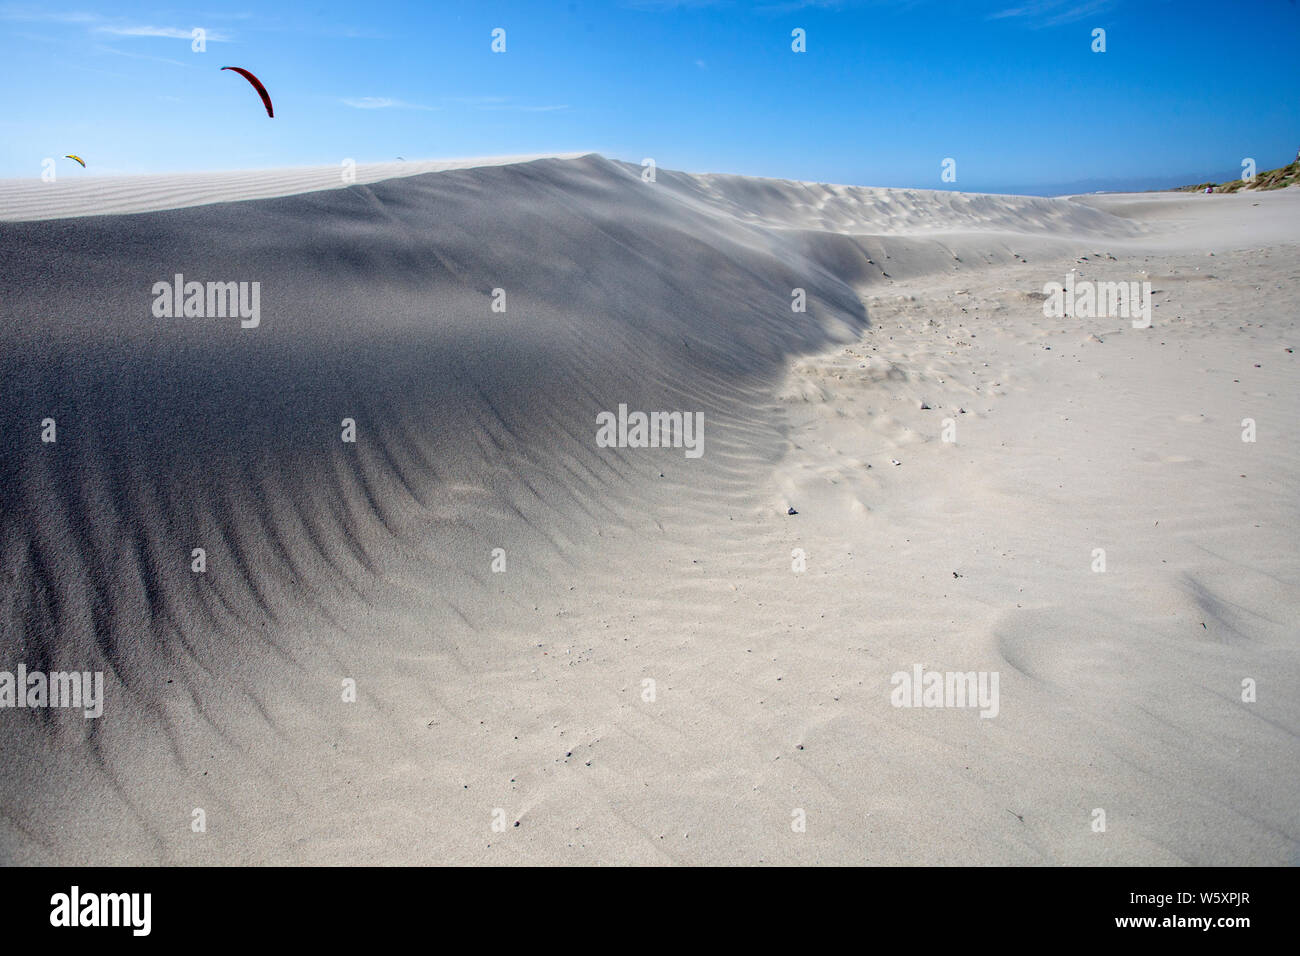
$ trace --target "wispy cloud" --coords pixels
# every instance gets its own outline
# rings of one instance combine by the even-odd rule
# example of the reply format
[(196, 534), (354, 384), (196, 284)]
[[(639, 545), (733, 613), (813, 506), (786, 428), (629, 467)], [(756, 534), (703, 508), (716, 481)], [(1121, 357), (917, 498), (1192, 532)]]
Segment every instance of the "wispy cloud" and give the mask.
[[(93, 28), (94, 32), (129, 37), (156, 37), (188, 40), (192, 38), (192, 28), (160, 27), (147, 25), (129, 26), (100, 25)], [(213, 42), (227, 42), (231, 39), (227, 34), (205, 29), (206, 40)]]
[[(759, 3), (747, 7), (747, 12), (767, 16), (791, 14), (806, 10), (836, 10), (855, 7), (887, 7), (893, 10), (909, 8), (935, 0), (776, 0), (776, 2)], [(736, 0), (624, 0), (623, 5), (628, 8), (645, 12), (673, 12), (719, 8), (728, 8), (737, 6)]]
[[(90, 33), (126, 37), (144, 37), (191, 40), (193, 27), (172, 27), (135, 24), (89, 12), (53, 12), (30, 7), (4, 6), (0, 8), (0, 20), (19, 22), (40, 22), (86, 28)], [(230, 35), (205, 28), (207, 40), (215, 42), (227, 42), (231, 39)]]
[(340, 100), (343, 104), (356, 109), (400, 109), (430, 111), (439, 109), (439, 107), (410, 103), (395, 98), (383, 97), (368, 97), (348, 97)]
[(913, 10), (919, 7), (938, 6), (943, 0), (784, 0), (784, 2), (763, 3), (753, 8), (753, 13), (767, 15), (785, 15), (807, 10), (826, 10), (833, 11), (856, 8), (884, 8), (893, 13)]
[(467, 96), (465, 97), (443, 97), (444, 101), (460, 105), (466, 105), (478, 107), (494, 104), (499, 104), (508, 102), (508, 98), (501, 96)]
[(755, 12), (767, 14), (781, 14), (792, 13), (807, 9), (838, 9), (845, 5), (844, 0), (787, 0), (787, 2), (767, 4), (758, 7)]
[(710, 7), (711, 6), (730, 5), (729, 0), (626, 0), (625, 6), (633, 9), (657, 12)]
[(1115, 0), (1089, 0), (1081, 3), (1076, 0), (1031, 0), (1025, 3), (989, 14), (988, 19), (1016, 19), (1025, 20), (1030, 27), (1051, 27), (1077, 22), (1086, 18), (1103, 14), (1111, 10), (1115, 5)]
[(103, 18), (99, 14), (78, 12), (53, 12), (27, 7), (5, 6), (0, 9), (0, 19), (33, 22), (49, 22), (73, 24), (85, 24), (101, 22)]

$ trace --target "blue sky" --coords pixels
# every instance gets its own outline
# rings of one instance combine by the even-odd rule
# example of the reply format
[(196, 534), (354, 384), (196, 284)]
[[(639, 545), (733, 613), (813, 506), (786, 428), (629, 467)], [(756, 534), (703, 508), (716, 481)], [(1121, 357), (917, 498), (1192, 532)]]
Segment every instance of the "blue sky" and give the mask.
[[(734, 0), (534, 0), (530, 2), (425, 2), (199, 3), (192, 7), (140, 2), (14, 3), (0, 0), (0, 62), (7, 106), (0, 116), (0, 177), (40, 176), (42, 158), (76, 152), (91, 165), (86, 174), (60, 159), (59, 176), (220, 169), (539, 152), (595, 151), (634, 162), (652, 156), (661, 167), (873, 185), (1031, 192), (1150, 187), (1238, 176), (1245, 156), (1263, 170), (1290, 162), (1300, 145), (1300, 8), (1290, 0), (1220, 3), (1102, 0), (1001, 0), (997, 2)], [(247, 67), (263, 79), (275, 103), (276, 118), (267, 118), (253, 89), (224, 65)], [(195, 26), (208, 33), (206, 53), (190, 49)], [(491, 52), (491, 31), (506, 30), (506, 53)], [(806, 30), (807, 53), (791, 51), (793, 29)], [(941, 181), (942, 161), (956, 160), (956, 182)], [(1096, 28), (1106, 30), (1106, 52), (1091, 51)]]

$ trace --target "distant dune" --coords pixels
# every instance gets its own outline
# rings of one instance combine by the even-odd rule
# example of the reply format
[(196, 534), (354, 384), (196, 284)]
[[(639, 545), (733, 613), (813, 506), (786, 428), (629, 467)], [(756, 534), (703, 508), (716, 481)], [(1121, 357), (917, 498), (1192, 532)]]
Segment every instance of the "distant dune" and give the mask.
[[(103, 671), (104, 715), (0, 708), (0, 860), (7, 862), (549, 862), (1280, 863), (1298, 859), (1295, 618), (1300, 608), (1294, 385), (1297, 193), (1214, 197), (1166, 194), (1050, 199), (825, 185), (642, 169), (595, 155), (363, 168), (345, 189), (333, 169), (0, 185), (0, 669)], [(1044, 318), (1042, 287), (1073, 268), (1083, 277), (1151, 281), (1158, 310), (1151, 330), (1118, 319)], [(891, 707), (891, 674), (917, 665), (1002, 674), (999, 716)], [(703, 450), (598, 446), (597, 415), (620, 409), (703, 414)], [(159, 315), (157, 285), (258, 282), (257, 318)], [(1243, 447), (1239, 421), (1258, 419), (1260, 441)], [(1259, 702), (1240, 703), (1241, 678), (1258, 680)], [(1111, 557), (1105, 575), (1089, 569), (1098, 546)], [(1104, 834), (1090, 827), (1097, 807), (1111, 808)]]
[(1205, 182), (1198, 184), (1178, 187), (1177, 191), (1188, 192), (1202, 192), (1209, 187), (1215, 192), (1262, 191), (1285, 188), (1294, 185), (1300, 184), (1300, 155), (1295, 161), (1282, 167), (1256, 173), (1249, 179), (1238, 177), (1221, 182)]

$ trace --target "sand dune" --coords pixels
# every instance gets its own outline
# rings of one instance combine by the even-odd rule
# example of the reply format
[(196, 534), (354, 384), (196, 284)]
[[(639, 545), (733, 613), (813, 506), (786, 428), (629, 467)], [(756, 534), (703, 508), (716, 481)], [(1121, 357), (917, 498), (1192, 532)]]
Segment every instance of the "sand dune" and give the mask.
[(255, 170), (121, 176), (106, 176), (72, 170), (51, 182), (36, 178), (0, 180), (0, 221), (21, 221), (154, 211), (219, 202), (240, 201), (335, 189), (352, 184), (364, 184), (446, 170), (520, 163), (541, 157), (535, 156), (506, 156), (465, 159), (398, 161), (371, 163), (343, 160), (339, 165)]
[[(0, 189), (0, 574), (0, 669), (104, 671), (104, 715), (0, 708), (0, 858), (8, 862), (484, 862), (1281, 863), (1297, 859), (1297, 522), (1294, 357), (1299, 192), (1051, 199), (860, 188), (658, 171), (589, 156), (358, 171), (358, 186), (329, 188), (337, 169)], [(1041, 289), (1073, 267), (1080, 278), (1153, 282), (1153, 329), (1118, 319), (1044, 318)], [(999, 715), (892, 707), (890, 676), (914, 667), (1001, 674)], [(704, 449), (598, 447), (597, 414), (627, 409), (703, 413)], [(157, 317), (153, 288), (180, 273), (187, 281), (260, 283), (259, 317)], [(1259, 441), (1240, 441), (1244, 417), (1258, 420)], [(1241, 702), (1242, 678), (1258, 681), (1258, 701)], [(1107, 549), (1108, 571), (1091, 571), (1094, 548)]]

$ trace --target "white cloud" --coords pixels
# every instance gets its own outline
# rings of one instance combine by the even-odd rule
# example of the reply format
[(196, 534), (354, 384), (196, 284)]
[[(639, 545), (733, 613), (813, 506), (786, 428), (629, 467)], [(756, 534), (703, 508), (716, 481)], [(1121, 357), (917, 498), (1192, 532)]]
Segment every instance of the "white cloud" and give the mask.
[(356, 109), (403, 109), (429, 111), (437, 109), (436, 107), (410, 103), (394, 98), (384, 97), (368, 97), (350, 97), (344, 98), (339, 102)]
[[(84, 27), (93, 33), (130, 37), (149, 37), (191, 40), (193, 28), (161, 27), (150, 25), (136, 25), (118, 20), (114, 21), (99, 14), (86, 12), (52, 12), (26, 7), (7, 5), (0, 8), (0, 20), (23, 22), (42, 22)], [(206, 39), (215, 42), (228, 42), (232, 37), (218, 31), (206, 29)]]
[(98, 14), (73, 12), (65, 13), (49, 12), (19, 7), (7, 6), (0, 10), (0, 19), (23, 21), (30, 21), (53, 22), (75, 24), (99, 23), (103, 19)]
[(1109, 11), (1114, 5), (1114, 0), (1087, 0), (1081, 3), (1070, 0), (1031, 0), (1019, 6), (1009, 8), (990, 14), (987, 19), (1021, 19), (1029, 21), (1032, 26), (1052, 27), (1071, 23)]
[[(122, 36), (145, 37), (157, 37), (190, 40), (192, 36), (192, 29), (143, 25), (137, 26), (119, 26), (103, 25), (94, 27), (95, 32)], [(214, 42), (227, 42), (231, 37), (216, 31), (206, 30), (206, 40)]]

